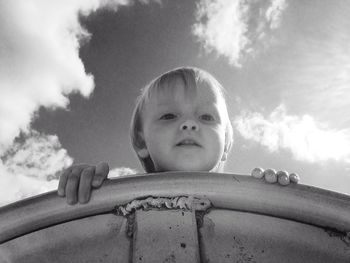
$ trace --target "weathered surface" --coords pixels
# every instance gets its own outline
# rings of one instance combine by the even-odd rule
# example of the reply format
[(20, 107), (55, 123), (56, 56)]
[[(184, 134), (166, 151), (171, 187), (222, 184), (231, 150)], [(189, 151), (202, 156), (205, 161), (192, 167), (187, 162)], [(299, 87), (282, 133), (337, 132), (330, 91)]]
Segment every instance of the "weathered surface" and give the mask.
[[(180, 172), (151, 174), (106, 181), (103, 187), (93, 192), (90, 202), (85, 205), (70, 206), (54, 192), (35, 197), (0, 208), (0, 262), (132, 262), (158, 262), (187, 262), (218, 262), (350, 262), (349, 246), (350, 242), (350, 196), (303, 185), (292, 185), (285, 187), (265, 183), (252, 177), (227, 174)], [(203, 206), (201, 202), (197, 203), (204, 208), (209, 202), (211, 206), (207, 215), (205, 210), (195, 213), (191, 202), (195, 200), (207, 200)], [(116, 208), (120, 212), (118, 216), (114, 215)], [(134, 219), (134, 225), (126, 224)]]
[(48, 263), (63, 262), (68, 263), (83, 262), (85, 263), (92, 262), (129, 262), (130, 241), (125, 232), (127, 219), (110, 214), (104, 215), (95, 216), (69, 222), (54, 226), (22, 236), (0, 245), (0, 263)]
[(136, 211), (135, 226), (135, 230), (133, 238), (134, 245), (133, 254), (133, 262), (150, 262), (154, 263), (161, 262), (166, 262), (193, 263), (200, 262), (199, 255), (199, 248), (197, 236), (197, 230), (195, 212), (176, 210), (156, 210), (142, 211)]
[(292, 185), (285, 187), (268, 184), (251, 177), (228, 174), (223, 174), (191, 172), (169, 172), (114, 179), (107, 181), (100, 189), (93, 191), (90, 202), (85, 205), (68, 206), (63, 198), (57, 197), (57, 193), (53, 192), (19, 202), (0, 208), (0, 244), (22, 235), (63, 222), (110, 212), (118, 205), (122, 205), (141, 197), (150, 196), (172, 197), (193, 195), (209, 199), (212, 205), (216, 208), (266, 214), (275, 217), (280, 217), (322, 227), (326, 227), (340, 231), (350, 232), (350, 196), (303, 185)]
[(115, 210), (116, 214), (125, 216), (130, 214), (139, 209), (145, 210), (154, 209), (163, 209), (167, 210), (172, 209), (187, 211), (205, 211), (211, 207), (210, 200), (204, 198), (200, 198), (192, 196), (177, 196), (175, 197), (150, 197), (139, 199), (134, 200), (124, 205), (117, 206)]
[(334, 235), (330, 238), (330, 234), (325, 229), (284, 219), (255, 214), (235, 211), (223, 210), (213, 210), (204, 216), (203, 225), (199, 230), (202, 262), (264, 262), (268, 263), (291, 262), (306, 262), (310, 263), (329, 262), (346, 263), (350, 262), (350, 244), (344, 241), (345, 236), (341, 234), (336, 235), (331, 231)]

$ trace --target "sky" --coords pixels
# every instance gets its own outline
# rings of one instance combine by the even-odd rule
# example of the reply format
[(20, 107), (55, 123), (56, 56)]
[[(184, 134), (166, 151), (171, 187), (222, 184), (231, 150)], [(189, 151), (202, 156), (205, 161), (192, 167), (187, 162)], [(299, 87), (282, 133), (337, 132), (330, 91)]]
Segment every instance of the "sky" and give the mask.
[(59, 173), (73, 163), (85, 163), (96, 164), (101, 161), (109, 162), (113, 176), (128, 173), (143, 173), (142, 167), (131, 147), (129, 136), (129, 127), (132, 111), (141, 88), (161, 73), (180, 66), (197, 66), (212, 73), (226, 89), (229, 112), (234, 129), (234, 145), (226, 165), (226, 172), (248, 175), (254, 167), (271, 168), (299, 173), (302, 183), (350, 195), (350, 99), (350, 18), (350, 2), (345, 0), (330, 1), (310, 0), (195, 0), (73, 0), (46, 1), (42, 0), (0, 0), (0, 206), (57, 188)]

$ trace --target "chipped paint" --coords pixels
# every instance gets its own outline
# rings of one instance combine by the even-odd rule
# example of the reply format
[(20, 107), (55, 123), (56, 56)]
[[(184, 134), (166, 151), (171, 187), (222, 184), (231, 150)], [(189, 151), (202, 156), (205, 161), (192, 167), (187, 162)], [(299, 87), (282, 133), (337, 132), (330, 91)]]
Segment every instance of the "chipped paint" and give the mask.
[[(232, 257), (235, 258), (236, 262), (247, 262), (256, 263), (255, 258), (254, 260), (254, 255), (252, 252), (251, 254), (248, 248), (247, 249), (243, 241), (239, 238), (235, 236), (233, 236), (233, 239), (234, 243), (232, 247), (233, 249)], [(226, 256), (226, 258), (228, 254), (229, 255), (228, 253)]]
[(329, 228), (324, 228), (325, 232), (331, 237), (335, 237), (340, 239), (343, 242), (350, 248), (350, 232), (341, 232), (337, 230)]
[(126, 233), (128, 237), (132, 238), (135, 230), (135, 214), (131, 214), (127, 216), (127, 222)]
[(155, 209), (181, 209), (187, 211), (206, 211), (211, 207), (211, 203), (209, 199), (204, 198), (200, 198), (192, 196), (178, 196), (176, 197), (148, 197), (144, 199), (136, 199), (124, 205), (118, 206), (115, 209), (115, 214), (120, 215), (127, 216), (133, 212), (140, 209), (144, 210)]
[(209, 211), (207, 210), (205, 211), (196, 211), (195, 215), (198, 228), (201, 228), (203, 225), (204, 219), (204, 215)]

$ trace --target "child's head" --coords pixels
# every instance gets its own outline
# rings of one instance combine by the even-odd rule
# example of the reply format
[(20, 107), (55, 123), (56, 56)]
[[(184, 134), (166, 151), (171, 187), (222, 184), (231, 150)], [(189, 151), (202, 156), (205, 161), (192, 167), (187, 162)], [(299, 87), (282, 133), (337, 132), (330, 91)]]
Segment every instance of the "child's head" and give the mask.
[(206, 171), (221, 172), (232, 144), (232, 128), (227, 109), (222, 87), (212, 75), (200, 69), (187, 67), (172, 70), (151, 81), (143, 90), (141, 95), (138, 99), (133, 115), (131, 125), (131, 138), (133, 147), (146, 172), (179, 171)]

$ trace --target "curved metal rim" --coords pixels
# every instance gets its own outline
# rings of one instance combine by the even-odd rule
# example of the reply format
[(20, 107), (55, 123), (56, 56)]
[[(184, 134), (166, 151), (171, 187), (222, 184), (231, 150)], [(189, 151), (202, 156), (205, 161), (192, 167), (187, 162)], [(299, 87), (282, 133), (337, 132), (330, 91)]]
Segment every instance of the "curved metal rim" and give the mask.
[(229, 174), (223, 174), (196, 172), (168, 172), (153, 174), (144, 174), (107, 180), (102, 188), (94, 191), (88, 204), (71, 206), (67, 205), (65, 199), (58, 197), (56, 191), (51, 192), (17, 202), (0, 208), (0, 243), (4, 242), (28, 233), (57, 224), (94, 215), (112, 212), (117, 205), (125, 204), (140, 197), (153, 196), (171, 197), (183, 195), (190, 195), (208, 198), (215, 208), (244, 211), (278, 217), (344, 232), (350, 232), (350, 196), (309, 186), (292, 184), (287, 187), (269, 184), (248, 176)]

